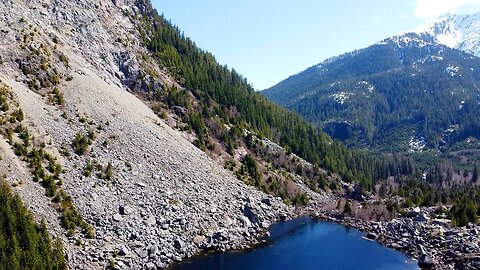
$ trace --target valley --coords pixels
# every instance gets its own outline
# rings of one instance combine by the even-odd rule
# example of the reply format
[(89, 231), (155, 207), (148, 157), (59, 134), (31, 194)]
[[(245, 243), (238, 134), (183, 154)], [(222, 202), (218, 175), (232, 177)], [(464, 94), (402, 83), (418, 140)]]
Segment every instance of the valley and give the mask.
[[(285, 80), (273, 88), (260, 93), (238, 72), (218, 63), (214, 55), (200, 48), (173, 23), (157, 12), (149, 0), (33, 0), (11, 0), (0, 3), (0, 179), (25, 204), (28, 224), (38, 224), (38, 234), (32, 241), (57, 243), (44, 247), (56, 269), (164, 269), (198, 254), (247, 249), (262, 243), (268, 238), (270, 225), (304, 216), (309, 216), (357, 228), (368, 238), (405, 253), (435, 269), (476, 269), (478, 265), (478, 210), (480, 190), (477, 186), (479, 165), (479, 59), (464, 47), (465, 52), (442, 45), (426, 34), (410, 33), (386, 39), (370, 47), (327, 60)], [(21, 259), (17, 269), (28, 269), (27, 261)], [(464, 35), (474, 41), (473, 30)], [(18, 222), (8, 217), (4, 223)], [(17, 254), (4, 251), (1, 255)], [(466, 238), (473, 244), (463, 244)]]

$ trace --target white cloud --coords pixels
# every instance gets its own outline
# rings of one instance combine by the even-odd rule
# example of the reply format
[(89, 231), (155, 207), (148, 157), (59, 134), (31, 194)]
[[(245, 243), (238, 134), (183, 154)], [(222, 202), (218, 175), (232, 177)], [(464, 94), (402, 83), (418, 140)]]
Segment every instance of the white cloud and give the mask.
[(471, 5), (480, 5), (480, 0), (416, 0), (414, 10), (414, 16), (424, 19), (429, 19), (434, 18), (449, 12), (454, 13), (463, 7)]

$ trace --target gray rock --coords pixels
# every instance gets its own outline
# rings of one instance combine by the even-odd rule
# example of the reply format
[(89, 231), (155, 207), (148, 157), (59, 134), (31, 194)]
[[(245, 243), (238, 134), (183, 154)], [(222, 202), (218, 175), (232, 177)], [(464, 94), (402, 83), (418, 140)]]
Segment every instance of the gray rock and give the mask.
[(132, 240), (138, 239), (139, 238), (139, 234), (136, 232), (132, 232), (129, 239)]
[(248, 203), (244, 205), (243, 210), (244, 215), (249, 219), (251, 223), (257, 223), (258, 221), (258, 216), (253, 210), (250, 204)]
[(184, 218), (179, 218), (181, 219), (177, 219), (177, 221), (181, 226), (182, 224), (182, 226), (186, 224), (186, 219)]
[(242, 222), (244, 226), (245, 227), (249, 227), (251, 226), (251, 222), (250, 221), (248, 218), (249, 217), (243, 216), (241, 216), (240, 219)]
[(153, 216), (150, 217), (145, 221), (147, 225), (152, 226), (156, 224), (156, 218)]
[(122, 215), (129, 215), (133, 213), (134, 211), (135, 210), (131, 207), (127, 206), (120, 206), (119, 209), (119, 213)]
[(269, 206), (273, 205), (272, 204), (270, 198), (265, 198), (261, 200), (261, 202)]
[(147, 184), (146, 184), (142, 182), (136, 182), (135, 184), (139, 186), (144, 188), (147, 187)]
[(148, 254), (156, 254), (158, 251), (158, 246), (156, 244), (152, 244), (154, 245), (150, 245), (148, 248), (147, 246)]
[(194, 237), (193, 242), (198, 245), (199, 244), (205, 239), (205, 237), (200, 235), (198, 235)]
[(166, 264), (161, 261), (162, 260), (157, 260), (156, 265), (158, 268), (162, 269), (166, 268)]
[(406, 217), (411, 218), (415, 217), (421, 213), (421, 211), (419, 207), (415, 207), (408, 211), (405, 215)]
[(427, 222), (429, 219), (426, 215), (422, 214), (418, 215), (413, 219), (416, 222)]
[(124, 262), (120, 261), (116, 261), (115, 267), (119, 269), (124, 269), (126, 267)]
[(233, 223), (232, 219), (228, 216), (225, 216), (223, 220), (224, 225), (227, 227), (231, 226)]
[(183, 107), (177, 106), (173, 106), (172, 108), (174, 112), (178, 115), (182, 116), (183, 115), (187, 112), (187, 109)]
[(157, 269), (156, 265), (152, 262), (148, 262), (146, 265), (146, 269), (150, 270), (154, 270)]
[(142, 258), (145, 258), (149, 256), (147, 255), (149, 255), (147, 250), (142, 249), (138, 251), (137, 250), (137, 254)]
[(125, 246), (122, 246), (119, 251), (118, 254), (121, 256), (128, 256), (130, 254), (130, 250)]
[(122, 220), (122, 216), (121, 215), (117, 213), (118, 214), (114, 214), (113, 219), (114, 221), (118, 222)]
[(367, 239), (374, 240), (378, 238), (378, 237), (375, 233), (371, 233), (371, 232), (367, 234), (366, 237)]
[(179, 250), (183, 248), (184, 247), (184, 243), (180, 238), (176, 238), (178, 239), (175, 239), (174, 244), (173, 246), (177, 249)]
[(432, 269), (435, 265), (434, 260), (433, 262), (432, 258), (425, 254), (422, 254), (418, 262), (418, 266), (422, 269)]

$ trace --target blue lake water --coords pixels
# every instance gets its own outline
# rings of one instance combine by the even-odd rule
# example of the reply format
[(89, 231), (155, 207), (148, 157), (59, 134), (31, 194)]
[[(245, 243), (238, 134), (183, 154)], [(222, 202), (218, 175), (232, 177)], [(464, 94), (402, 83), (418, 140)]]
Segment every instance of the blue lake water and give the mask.
[(297, 218), (297, 219), (272, 225), (270, 229), (271, 236), (268, 244), (243, 252), (227, 252), (195, 257), (174, 267), (175, 270), (285, 270), (295, 269), (308, 270), (401, 270), (419, 269), (416, 262), (409, 260), (407, 256), (392, 249), (387, 248), (375, 242), (365, 240), (361, 238), (363, 234), (356, 229), (348, 228), (338, 224), (313, 220), (307, 217)]

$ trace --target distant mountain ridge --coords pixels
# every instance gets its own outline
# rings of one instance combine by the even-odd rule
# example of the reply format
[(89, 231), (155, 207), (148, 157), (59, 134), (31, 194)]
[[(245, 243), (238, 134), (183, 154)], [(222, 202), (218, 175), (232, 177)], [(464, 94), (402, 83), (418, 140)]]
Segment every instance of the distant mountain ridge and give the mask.
[[(369, 47), (331, 58), (283, 81), (262, 93), (275, 102), (297, 112), (332, 136), (352, 146), (366, 146), (390, 152), (403, 151), (418, 151), (424, 149), (442, 147), (453, 144), (462, 139), (480, 134), (479, 128), (480, 76), (480, 58), (468, 53), (438, 43), (439, 34), (433, 35), (428, 31), (420, 31), (416, 33), (407, 33), (385, 39)], [(475, 42), (471, 41), (456, 44), (465, 48), (475, 48)], [(439, 30), (435, 33), (447, 33)]]
[(449, 14), (433, 22), (421, 26), (413, 31), (419, 34), (427, 34), (432, 36), (435, 42), (441, 44), (470, 53), (476, 56), (480, 56), (480, 12), (468, 15), (457, 15)]

